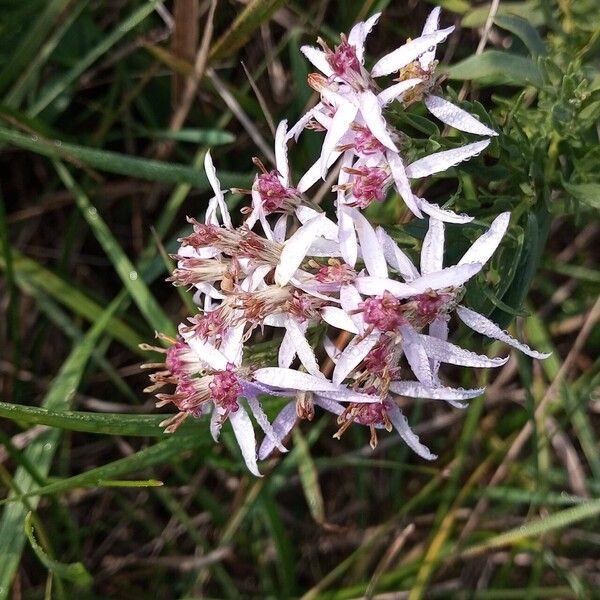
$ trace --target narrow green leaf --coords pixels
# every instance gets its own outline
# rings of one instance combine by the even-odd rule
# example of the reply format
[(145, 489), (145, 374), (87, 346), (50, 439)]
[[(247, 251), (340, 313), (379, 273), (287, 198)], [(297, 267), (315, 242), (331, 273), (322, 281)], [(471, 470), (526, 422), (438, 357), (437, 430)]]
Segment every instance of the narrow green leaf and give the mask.
[(32, 548), (40, 561), (51, 573), (60, 579), (69, 581), (80, 587), (87, 588), (91, 587), (93, 582), (93, 578), (81, 562), (65, 564), (51, 558), (38, 543), (35, 537), (32, 521), (32, 513), (30, 512), (25, 516), (24, 530)]
[(158, 139), (169, 139), (196, 144), (203, 144), (209, 146), (213, 146), (229, 144), (235, 141), (235, 136), (229, 132), (215, 129), (182, 129), (178, 131), (160, 130), (144, 130), (140, 132), (150, 137)]
[(130, 294), (136, 305), (151, 327), (169, 335), (176, 336), (176, 328), (164, 312), (138, 273), (133, 264), (127, 257), (110, 230), (84, 192), (75, 182), (70, 173), (60, 161), (55, 161), (54, 164), (59, 176), (68, 190), (74, 195), (78, 206), (98, 241), (111, 261), (123, 284)]
[(563, 185), (567, 192), (576, 200), (596, 209), (600, 209), (600, 183), (586, 183), (572, 184), (564, 182)]
[[(172, 184), (188, 184), (200, 189), (208, 189), (209, 185), (204, 172), (187, 166), (148, 159), (137, 158), (115, 152), (90, 148), (62, 142), (58, 140), (44, 139), (38, 136), (29, 136), (4, 128), (0, 128), (0, 140), (47, 157), (62, 159), (80, 166), (82, 164), (94, 169), (147, 180)], [(251, 179), (250, 175), (219, 171), (219, 178), (224, 188), (231, 187), (243, 187), (250, 184)]]
[(533, 56), (545, 56), (548, 52), (546, 45), (537, 31), (528, 20), (519, 16), (511, 15), (497, 15), (494, 21), (496, 25), (512, 33), (522, 40), (525, 45)]
[(310, 452), (310, 450), (306, 440), (297, 427), (293, 432), (295, 448), (299, 456), (298, 468), (300, 479), (306, 500), (311, 514), (317, 523), (325, 523), (325, 511), (323, 498), (318, 480), (318, 473)]
[[(540, 26), (544, 24), (544, 18), (543, 13), (537, 0), (530, 0), (526, 1), (503, 1), (499, 3), (497, 14), (501, 16), (510, 15), (516, 15), (526, 19), (534, 26)], [(490, 9), (491, 3), (489, 1), (487, 4), (476, 7), (465, 15), (461, 21), (462, 27), (469, 28), (479, 28), (485, 25)]]
[(543, 85), (543, 79), (537, 66), (530, 58), (496, 50), (487, 50), (478, 55), (473, 55), (447, 69), (447, 73), (450, 79), (457, 80), (473, 80), (484, 86), (490, 86), (499, 84), (516, 86), (527, 85), (532, 85), (539, 88)]

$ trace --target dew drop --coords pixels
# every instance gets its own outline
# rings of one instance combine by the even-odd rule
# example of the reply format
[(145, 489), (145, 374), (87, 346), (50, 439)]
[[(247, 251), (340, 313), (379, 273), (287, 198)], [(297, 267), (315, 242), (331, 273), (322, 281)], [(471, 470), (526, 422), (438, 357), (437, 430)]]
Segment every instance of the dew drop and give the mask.
[(47, 443), (45, 444), (44, 445), (44, 449), (48, 451), (52, 449), (52, 445), (51, 443)]
[(130, 280), (134, 281), (137, 280), (138, 276), (138, 273), (135, 271), (131, 271), (129, 274), (129, 276)]
[(435, 46), (431, 46), (428, 48), (428, 52), (434, 52), (435, 50)]
[(94, 219), (97, 218), (97, 210), (95, 207), (91, 207), (88, 209), (88, 213), (89, 217)]
[(37, 135), (33, 135), (31, 138), (32, 141), (37, 142), (39, 139)]

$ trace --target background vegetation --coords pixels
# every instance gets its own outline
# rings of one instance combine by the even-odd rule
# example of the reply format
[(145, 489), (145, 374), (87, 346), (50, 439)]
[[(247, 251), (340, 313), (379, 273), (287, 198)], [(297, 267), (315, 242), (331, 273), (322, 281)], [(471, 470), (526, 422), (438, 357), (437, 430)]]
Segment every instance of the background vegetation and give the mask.
[[(340, 442), (330, 439), (336, 425), (323, 415), (294, 434), (291, 453), (262, 466), (267, 475), (258, 481), (246, 472), (232, 437), (225, 432), (223, 445), (213, 445), (206, 422), (188, 423), (172, 437), (162, 434), (138, 364), (148, 359), (137, 344), (152, 340), (155, 328), (168, 333), (192, 308), (188, 295), (164, 282), (186, 215), (201, 217), (209, 189), (200, 165), (210, 146), (224, 186), (242, 187), (251, 181), (251, 156), (271, 160), (272, 121), (297, 118), (313, 101), (299, 45), (320, 35), (332, 45), (356, 21), (380, 9), (386, 13), (367, 46), (373, 57), (418, 34), (432, 3), (423, 1), (176, 1), (0, 0), (0, 276), (0, 488), (0, 598), (356, 598), (588, 598), (597, 594), (600, 578), (599, 330), (597, 249), (600, 196), (600, 8), (595, 0), (503, 2), (441, 1), (444, 22), (458, 25), (440, 57), (447, 72), (446, 93), (480, 115), (488, 113), (503, 133), (482, 157), (436, 179), (425, 192), (428, 199), (477, 216), (474, 225), (457, 228), (450, 247), (457, 256), (498, 211), (513, 210), (511, 229), (484, 287), (478, 280), (468, 290), (469, 303), (507, 325), (516, 318), (516, 331), (534, 347), (554, 352), (544, 363), (516, 355), (503, 369), (468, 382), (456, 371), (454, 384), (490, 386), (465, 412), (414, 402), (410, 419), (439, 460), (426, 466), (392, 436), (370, 451), (366, 431), (352, 427)], [(412, 251), (417, 251), (425, 229), (393, 197), (370, 213)], [(421, 112), (397, 113), (398, 126), (415, 136), (411, 153), (460, 143)], [(317, 134), (307, 134), (290, 154), (294, 173), (302, 173), (316, 155)], [(272, 345), (267, 337), (253, 351), (271, 361)], [(461, 343), (482, 351), (483, 342), (463, 336)], [(242, 198), (232, 195), (229, 203), (235, 213)]]

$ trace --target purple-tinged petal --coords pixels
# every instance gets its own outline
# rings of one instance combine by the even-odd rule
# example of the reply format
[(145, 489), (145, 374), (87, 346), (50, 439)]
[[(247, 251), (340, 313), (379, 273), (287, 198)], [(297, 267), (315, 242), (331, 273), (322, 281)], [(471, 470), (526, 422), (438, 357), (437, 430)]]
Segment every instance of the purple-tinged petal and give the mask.
[(320, 215), (309, 221), (298, 229), (288, 240), (285, 244), (282, 251), (279, 263), (275, 270), (275, 282), (279, 285), (286, 285), (305, 258), (307, 252), (315, 238), (319, 233), (322, 226), (323, 216)]
[(282, 214), (277, 220), (273, 229), (273, 238), (276, 242), (280, 243), (284, 242), (287, 234), (288, 216), (287, 214)]
[(313, 403), (327, 411), (332, 413), (336, 415), (339, 415), (343, 413), (345, 409), (343, 405), (339, 404), (339, 403), (324, 397), (320, 395), (315, 395), (313, 398)]
[(321, 49), (311, 46), (305, 45), (300, 48), (301, 51), (312, 64), (328, 77), (333, 75), (334, 71), (329, 63), (325, 54)]
[(348, 37), (348, 43), (355, 47), (356, 55), (359, 61), (363, 64), (364, 56), (364, 46), (366, 38), (379, 19), (381, 13), (376, 13), (364, 22), (357, 23), (350, 31)]
[(444, 241), (445, 237), (444, 226), (442, 222), (430, 217), (428, 230), (424, 239), (421, 254), (420, 268), (423, 275), (440, 271), (443, 269)]
[(438, 173), (443, 172), (452, 167), (481, 153), (489, 144), (491, 140), (487, 139), (454, 149), (435, 153), (414, 162), (406, 168), (406, 174), (409, 179), (414, 179), (421, 178)]
[(482, 395), (486, 388), (469, 389), (445, 387), (446, 386), (427, 387), (418, 382), (412, 381), (394, 381), (390, 383), (389, 390), (404, 397), (441, 400), (467, 400)]
[(360, 93), (358, 99), (362, 116), (367, 126), (375, 138), (385, 146), (395, 152), (399, 152), (389, 133), (387, 126), (387, 122), (383, 116), (381, 106), (377, 97), (373, 92), (368, 90)]
[(438, 457), (430, 452), (431, 451), (424, 445), (420, 442), (419, 438), (412, 430), (406, 418), (400, 409), (396, 404), (390, 402), (390, 406), (387, 409), (387, 413), (393, 425), (398, 432), (400, 436), (409, 447), (417, 454), (421, 457), (427, 460), (434, 460)]
[(320, 391), (337, 390), (338, 386), (325, 379), (322, 377), (318, 377), (292, 369), (286, 369), (275, 367), (266, 367), (258, 369), (254, 372), (254, 378), (261, 383), (280, 388), (302, 391)]
[[(448, 326), (449, 316), (444, 314), (435, 318), (429, 326), (429, 336), (446, 341), (448, 338)], [(440, 363), (438, 360), (430, 358), (430, 363), (435, 386), (440, 384), (438, 375), (439, 371)]]
[(325, 336), (323, 342), (323, 347), (327, 355), (334, 364), (337, 364), (338, 359), (341, 354), (340, 350), (336, 347), (334, 343), (329, 337)]
[(359, 240), (362, 257), (368, 272), (373, 276), (385, 278), (388, 276), (388, 272), (385, 257), (374, 229), (366, 218), (357, 209), (352, 209), (351, 215), (354, 221)]
[(473, 217), (463, 214), (458, 214), (452, 211), (442, 208), (435, 204), (430, 203), (422, 198), (416, 198), (417, 203), (422, 212), (441, 221), (448, 223), (467, 223), (473, 221)]
[(247, 467), (251, 473), (258, 477), (262, 476), (258, 469), (256, 451), (256, 440), (254, 430), (250, 418), (244, 409), (240, 406), (237, 411), (230, 413), (229, 418), (238, 444)]
[(424, 102), (429, 111), (442, 122), (458, 130), (478, 135), (493, 136), (497, 136), (498, 133), (486, 126), (469, 113), (446, 100), (437, 96), (429, 95), (424, 96)]
[(282, 120), (278, 126), (275, 135), (275, 146), (276, 168), (280, 176), (280, 181), (284, 187), (289, 187), (289, 168), (287, 154), (287, 120)]
[(416, 59), (421, 55), (437, 44), (443, 42), (454, 29), (454, 26), (416, 38), (406, 43), (399, 48), (381, 58), (372, 69), (371, 74), (374, 77), (378, 77), (388, 75), (393, 72), (398, 71)]
[(489, 260), (498, 247), (505, 234), (509, 224), (510, 218), (510, 212), (504, 212), (494, 219), (489, 229), (474, 242), (470, 248), (460, 260), (458, 264), (462, 264), (475, 261), (479, 262), (483, 265)]
[(386, 158), (389, 165), (394, 182), (397, 190), (403, 200), (412, 213), (419, 218), (423, 217), (418, 204), (417, 200), (413, 194), (408, 179), (402, 160), (398, 154), (388, 151), (386, 154)]
[(428, 356), (419, 334), (415, 331), (411, 325), (403, 325), (399, 327), (402, 338), (402, 348), (409, 364), (416, 378), (424, 385), (428, 387), (433, 387), (434, 383)]
[(412, 89), (423, 80), (419, 78), (411, 78), (393, 85), (381, 91), (378, 95), (379, 103), (384, 107), (391, 102), (395, 100), (401, 100), (404, 93)]
[(356, 312), (360, 304), (363, 300), (359, 293), (353, 285), (345, 285), (340, 288), (340, 298), (342, 309), (349, 315), (361, 333), (364, 329), (364, 321), (362, 313)]
[(378, 341), (380, 336), (377, 334), (372, 334), (357, 342), (355, 337), (343, 351), (335, 367), (333, 374), (333, 380), (334, 384), (340, 384), (351, 372), (366, 356)]
[(466, 350), (448, 342), (425, 335), (419, 334), (428, 355), (444, 363), (462, 366), (482, 368), (502, 366), (508, 361), (509, 357), (501, 357), (491, 358)]
[(406, 281), (409, 282), (420, 276), (419, 272), (410, 259), (397, 245), (394, 241), (385, 231), (382, 227), (378, 227), (376, 231), (378, 239), (387, 262), (392, 268), (399, 272)]
[[(273, 430), (277, 439), (281, 441), (288, 435), (293, 428), (297, 420), (296, 408), (296, 404), (294, 401), (287, 404), (280, 412), (274, 421), (272, 425)], [(273, 452), (276, 447), (275, 443), (269, 437), (265, 437), (259, 449), (258, 456), (260, 460), (264, 460), (266, 458)]]
[(279, 451), (285, 453), (287, 450), (271, 424), (268, 419), (260, 403), (256, 397), (250, 397), (246, 399), (251, 411), (259, 425), (269, 440), (270, 439), (274, 443)]
[(323, 392), (319, 392), (319, 396), (332, 400), (342, 402), (361, 403), (372, 404), (381, 402), (381, 398), (373, 395), (357, 392), (345, 386), (340, 386), (340, 390), (336, 391)]
[(472, 310), (462, 306), (457, 306), (456, 311), (457, 315), (465, 324), (478, 333), (503, 342), (510, 346), (519, 350), (530, 357), (538, 359), (547, 359), (552, 353), (542, 353), (532, 349), (527, 345), (520, 342), (504, 331), (497, 325), (482, 315)]
[(321, 311), (321, 315), (324, 321), (330, 325), (339, 329), (351, 332), (358, 335), (359, 331), (352, 319), (345, 311), (337, 307), (326, 306)]

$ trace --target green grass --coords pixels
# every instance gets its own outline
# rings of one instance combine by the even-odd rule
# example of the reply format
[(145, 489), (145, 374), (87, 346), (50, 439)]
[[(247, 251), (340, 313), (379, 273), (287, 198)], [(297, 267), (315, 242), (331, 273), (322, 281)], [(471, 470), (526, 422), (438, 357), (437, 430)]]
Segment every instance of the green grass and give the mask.
[[(499, 373), (480, 373), (475, 380), (458, 370), (447, 371), (450, 382), (461, 386), (488, 385), (488, 393), (461, 412), (432, 403), (411, 405), (407, 413), (422, 438), (440, 457), (426, 465), (390, 436), (381, 435), (378, 450), (371, 452), (366, 432), (352, 427), (339, 442), (331, 438), (336, 425), (320, 414), (294, 432), (289, 453), (261, 464), (262, 480), (248, 475), (229, 426), (224, 427), (221, 445), (214, 444), (205, 420), (188, 420), (175, 435), (165, 435), (158, 424), (164, 419), (143, 391), (148, 381), (138, 364), (154, 360), (138, 344), (153, 343), (155, 329), (171, 335), (193, 306), (188, 292), (165, 283), (169, 254), (189, 231), (185, 215), (202, 218), (210, 192), (202, 164), (209, 146), (224, 188), (250, 186), (256, 142), (227, 107), (209, 76), (204, 75), (182, 129), (168, 130), (174, 111), (172, 79), (191, 74), (193, 59), (173, 54), (172, 37), (185, 36), (185, 20), (170, 28), (158, 14), (156, 1), (109, 3), (12, 0), (3, 4), (0, 28), (0, 562), (0, 598), (266, 598), (343, 599), (406, 592), (409, 598), (590, 598), (596, 593), (600, 503), (598, 265), (594, 256), (600, 183), (597, 122), (600, 115), (600, 10), (594, 0), (502, 2), (484, 52), (474, 55), (490, 8), (468, 0), (443, 0), (444, 23), (462, 24), (455, 43), (446, 44), (444, 94), (455, 99), (465, 82), (463, 106), (502, 131), (485, 156), (426, 183), (427, 199), (476, 216), (473, 225), (448, 229), (450, 260), (458, 258), (495, 213), (512, 210), (510, 231), (487, 275), (469, 285), (465, 301), (553, 357), (542, 363), (516, 357)], [(377, 10), (386, 10), (368, 45), (367, 61), (417, 35), (432, 3), (353, 0), (343, 3), (254, 0), (244, 5), (218, 0), (208, 62), (269, 147), (273, 137), (240, 61), (246, 65), (274, 120), (295, 121), (314, 101), (305, 79), (310, 70), (298, 47), (320, 36), (335, 45), (337, 34)], [(392, 117), (414, 138), (405, 149), (412, 158), (465, 141), (452, 131), (448, 141), (430, 115), (418, 109)], [(368, 211), (412, 254), (426, 233), (420, 221), (397, 227), (404, 215), (394, 197)], [(318, 134), (307, 133), (290, 153), (294, 181), (313, 163)], [(266, 337), (252, 349), (255, 361), (272, 362), (276, 342)], [(501, 352), (459, 329), (456, 340), (475, 351)], [(235, 222), (245, 197), (227, 195)], [(270, 417), (283, 405), (275, 398), (264, 401)], [(199, 2), (201, 39), (209, 2)], [(166, 157), (159, 152), (163, 144), (174, 144)]]

